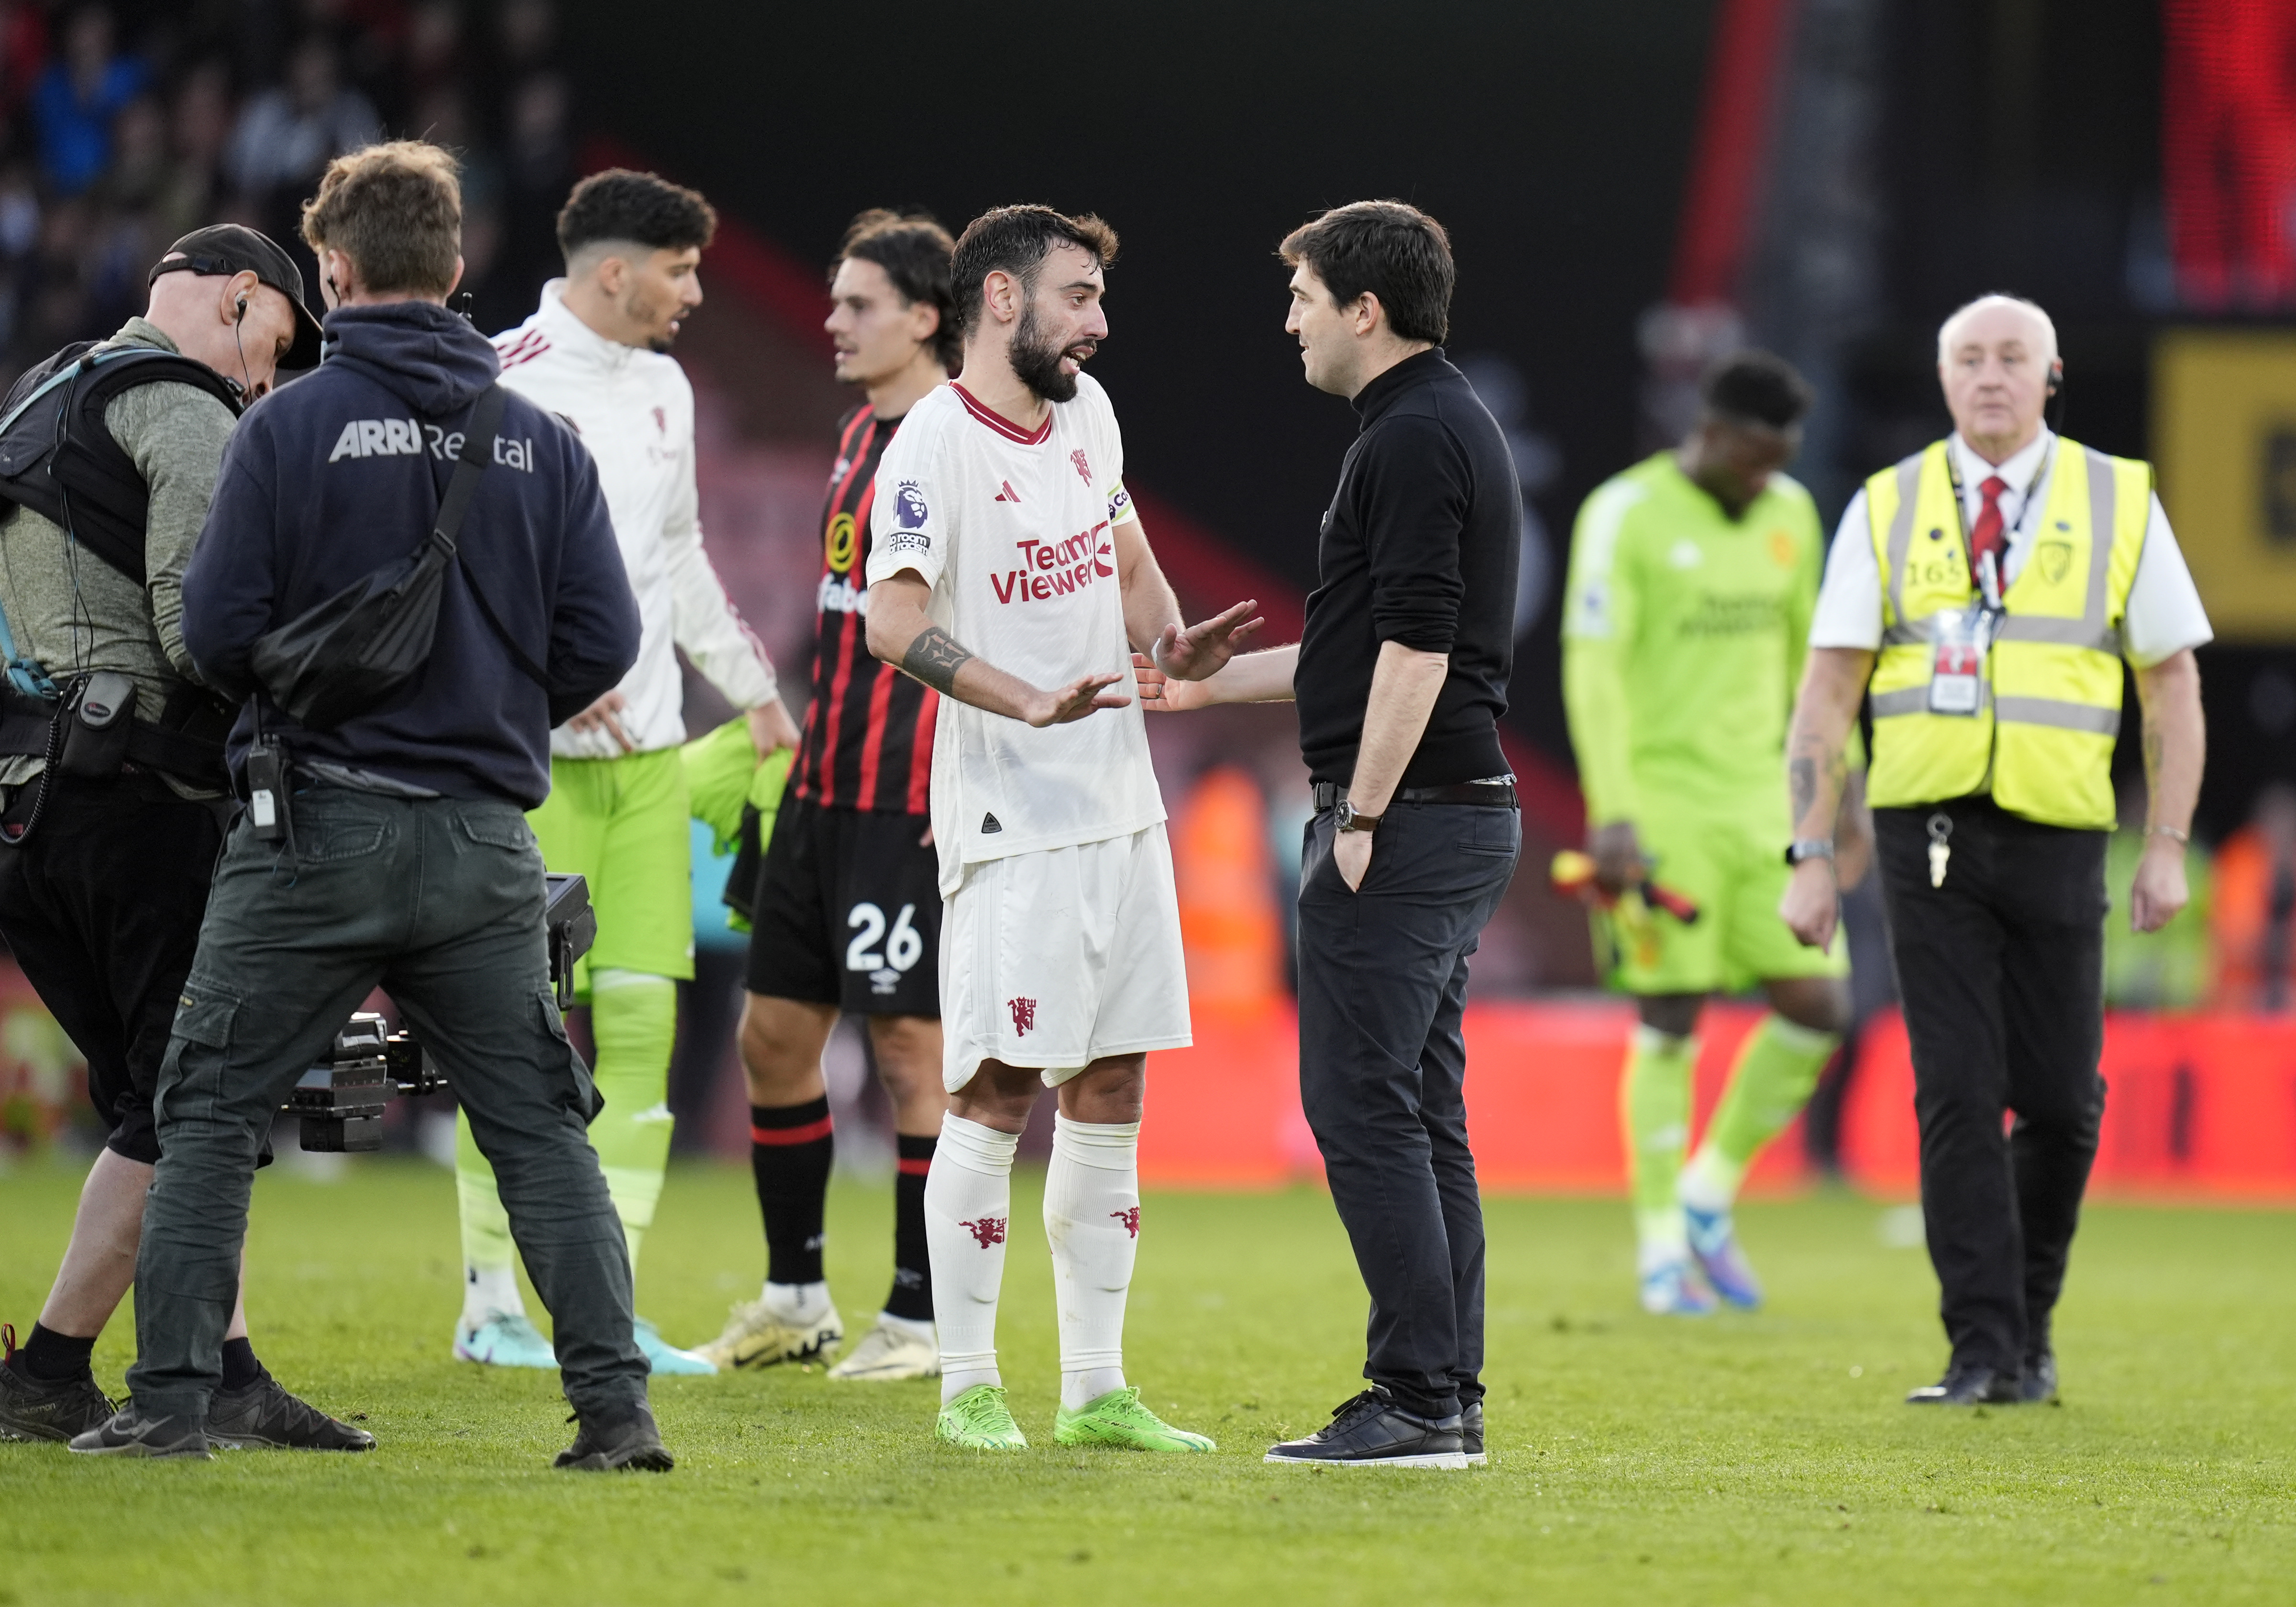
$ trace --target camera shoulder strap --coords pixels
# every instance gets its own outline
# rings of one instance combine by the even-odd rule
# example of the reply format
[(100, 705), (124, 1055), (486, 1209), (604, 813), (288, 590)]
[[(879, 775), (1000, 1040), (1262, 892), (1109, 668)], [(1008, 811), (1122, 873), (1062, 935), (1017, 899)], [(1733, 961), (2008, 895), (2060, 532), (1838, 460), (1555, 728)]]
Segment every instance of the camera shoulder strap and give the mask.
[(470, 564), (462, 562), (456, 539), (482, 473), (491, 460), (508, 395), (498, 383), (483, 392), (473, 408), (455, 467), (441, 503), (432, 537), (455, 556), (466, 585), (481, 614), (521, 672), (547, 693), (549, 687), (546, 673), (514, 639), (493, 608)]

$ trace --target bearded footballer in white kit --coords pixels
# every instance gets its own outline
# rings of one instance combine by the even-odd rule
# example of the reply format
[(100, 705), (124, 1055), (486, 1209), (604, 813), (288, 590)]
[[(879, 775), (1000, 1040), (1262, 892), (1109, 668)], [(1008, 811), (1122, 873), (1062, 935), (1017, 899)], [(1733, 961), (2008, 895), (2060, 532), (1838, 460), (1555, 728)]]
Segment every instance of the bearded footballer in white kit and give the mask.
[(1190, 1044), (1186, 982), (1165, 820), (1139, 709), (1126, 693), (1135, 644), (1181, 680), (1214, 674), (1259, 625), (1250, 601), (1187, 630), (1123, 489), (1121, 439), (1104, 392), (1079, 371), (1108, 331), (1100, 299), (1117, 236), (1100, 219), (1015, 205), (978, 217), (957, 242), (952, 275), (965, 339), (963, 375), (915, 405), (879, 466), (873, 514), (866, 642), (872, 653), (940, 692), (930, 802), (944, 905), (939, 963), (948, 1111), (927, 1178), (925, 1214), (943, 1380), (939, 1438), (980, 1451), (1024, 1448), (996, 1366), (994, 1337), (1016, 1146), (1041, 1086), (1057, 1090), (1058, 1113), (1043, 1208), (1055, 1276), (1062, 1379), (1054, 1440), (1171, 1452), (1211, 1451), (1211, 1440), (1161, 1423), (1126, 1383), (1121, 1361), (1122, 1321), (1141, 1222), (1136, 1158), (1147, 1051)]

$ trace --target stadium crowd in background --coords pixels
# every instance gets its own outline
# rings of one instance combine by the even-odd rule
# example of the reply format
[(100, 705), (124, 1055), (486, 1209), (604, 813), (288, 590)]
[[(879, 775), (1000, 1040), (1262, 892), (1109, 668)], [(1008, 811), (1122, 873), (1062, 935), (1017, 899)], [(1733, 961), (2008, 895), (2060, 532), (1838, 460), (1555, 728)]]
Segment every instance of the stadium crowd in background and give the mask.
[(573, 178), (570, 82), (556, 61), (557, 16), (551, 0), (130, 0), (86, 4), (0, 0), (0, 351), (13, 372), (70, 340), (104, 336), (143, 308), (144, 271), (168, 242), (201, 224), (237, 221), (291, 242), (299, 209), (331, 158), (388, 134), (426, 136), (461, 156), (466, 209), (463, 245), (474, 321), (484, 331), (512, 327), (531, 311), (534, 288), (559, 269), (552, 223)]

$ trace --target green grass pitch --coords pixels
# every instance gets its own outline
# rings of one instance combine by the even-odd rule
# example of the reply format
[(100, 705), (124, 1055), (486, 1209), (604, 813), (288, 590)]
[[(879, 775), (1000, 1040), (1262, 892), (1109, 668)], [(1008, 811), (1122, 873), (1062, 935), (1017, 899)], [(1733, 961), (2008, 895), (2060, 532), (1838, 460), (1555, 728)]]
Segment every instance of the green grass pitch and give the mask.
[[(53, 1445), (0, 1445), (0, 1603), (1210, 1603), (2276, 1602), (2296, 1600), (2296, 1215), (2103, 1207), (2088, 1213), (2061, 1324), (2062, 1406), (1936, 1413), (1898, 1404), (1943, 1360), (1925, 1259), (1883, 1242), (1882, 1206), (1841, 1194), (1746, 1209), (1745, 1233), (1773, 1292), (1763, 1315), (1660, 1323), (1633, 1308), (1627, 1214), (1615, 1201), (1490, 1201), (1490, 1468), (1462, 1473), (1267, 1469), (1258, 1461), (1269, 1440), (1316, 1426), (1354, 1386), (1365, 1302), (1329, 1201), (1318, 1193), (1149, 1196), (1128, 1336), (1130, 1373), (1160, 1413), (1219, 1439), (1217, 1457), (1179, 1460), (1052, 1446), (1057, 1367), (1035, 1177), (1019, 1178), (1000, 1341), (1027, 1454), (982, 1462), (931, 1441), (935, 1385), (846, 1386), (800, 1369), (656, 1382), (654, 1406), (679, 1466), (667, 1477), (567, 1475), (547, 1465), (570, 1435), (554, 1376), (485, 1371), (447, 1357), (459, 1286), (452, 1180), (424, 1163), (367, 1160), (328, 1184), (275, 1169), (256, 1189), (249, 1300), (258, 1349), (287, 1383), (336, 1414), (363, 1413), (382, 1447), (364, 1458), (235, 1453), (206, 1465), (75, 1459)], [(677, 1341), (709, 1338), (730, 1300), (754, 1295), (761, 1253), (746, 1171), (699, 1165), (674, 1172), (644, 1260), (641, 1308)], [(0, 1314), (28, 1328), (67, 1234), (78, 1173), (42, 1163), (0, 1178)], [(888, 1276), (890, 1192), (840, 1184), (832, 1200), (831, 1273), (850, 1331), (867, 1319)], [(99, 1378), (116, 1390), (132, 1344), (124, 1312), (96, 1351)]]

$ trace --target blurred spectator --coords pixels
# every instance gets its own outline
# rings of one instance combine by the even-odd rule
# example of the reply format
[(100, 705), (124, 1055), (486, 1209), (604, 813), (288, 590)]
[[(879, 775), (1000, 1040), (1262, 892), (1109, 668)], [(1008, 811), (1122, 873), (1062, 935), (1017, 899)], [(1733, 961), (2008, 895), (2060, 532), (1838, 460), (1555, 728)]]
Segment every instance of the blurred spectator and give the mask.
[(337, 46), (324, 36), (314, 34), (299, 43), (289, 58), (286, 83), (255, 95), (242, 111), (226, 154), (226, 169), (242, 193), (261, 204), (283, 189), (295, 189), (297, 201), (333, 156), (379, 139), (383, 130), (373, 106), (361, 93), (341, 83)]
[(65, 23), (63, 53), (40, 78), (33, 97), (33, 113), (44, 175), (58, 196), (71, 197), (83, 193), (102, 175), (111, 159), (111, 123), (115, 116), (145, 88), (151, 74), (140, 58), (117, 53), (113, 16), (104, 5), (90, 5), (75, 12)]
[(48, 33), (45, 8), (28, 0), (0, 0), (0, 117), (12, 118), (28, 103), (47, 60)]
[(155, 237), (169, 242), (214, 220), (222, 157), (234, 121), (228, 70), (220, 60), (210, 60), (192, 70), (177, 90), (172, 106), (169, 134), (171, 163), (167, 178), (153, 199)]
[[(2167, 926), (2154, 933), (2140, 935), (2132, 930), (2125, 909), (2117, 909), (2105, 923), (2104, 996), (2108, 1005), (2122, 1008), (2193, 1009), (2209, 996), (2212, 964), (2210, 935), (2211, 869), (2207, 852), (2196, 845), (2187, 845), (2184, 857), (2191, 900)], [(2144, 849), (2147, 804), (2145, 783), (2140, 773), (2124, 776), (2117, 788), (2119, 826), (2108, 846), (2107, 889), (2125, 898)]]
[(2226, 840), (2215, 858), (2213, 922), (2218, 967), (2218, 1007), (2280, 1013), (2288, 1010), (2296, 996), (2296, 786), (2274, 782), (2259, 793), (2250, 824)]

